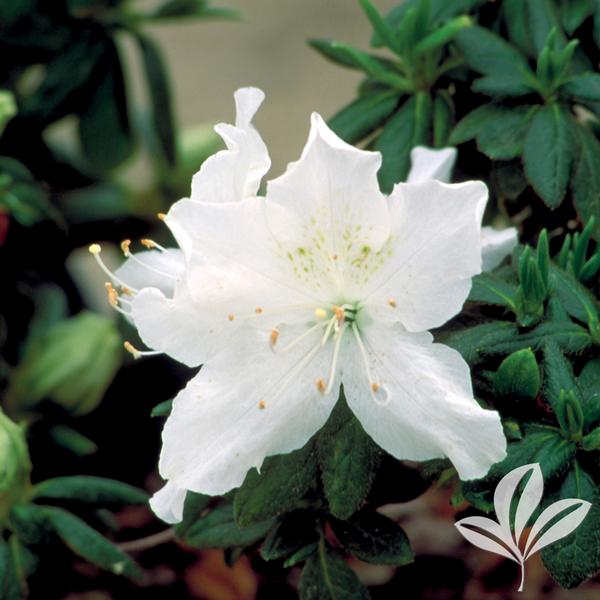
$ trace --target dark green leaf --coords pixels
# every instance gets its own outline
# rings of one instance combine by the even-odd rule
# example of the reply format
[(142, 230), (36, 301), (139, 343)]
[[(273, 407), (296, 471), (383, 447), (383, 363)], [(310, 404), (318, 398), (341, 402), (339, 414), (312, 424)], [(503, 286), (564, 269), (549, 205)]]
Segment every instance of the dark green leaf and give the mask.
[(142, 575), (140, 569), (130, 557), (89, 526), (79, 518), (64, 510), (52, 507), (39, 507), (48, 524), (62, 540), (74, 553), (95, 565), (118, 575), (123, 574), (129, 577), (137, 579)]
[(93, 441), (71, 428), (63, 425), (57, 425), (49, 429), (49, 436), (56, 444), (78, 456), (87, 456), (95, 453), (99, 449)]
[(295, 511), (284, 516), (280, 523), (269, 533), (261, 549), (261, 555), (266, 560), (276, 560), (288, 557), (307, 547), (313, 548), (318, 541), (319, 537), (315, 515), (311, 513), (302, 511)]
[(344, 519), (356, 512), (368, 494), (376, 472), (381, 453), (378, 447), (365, 432), (359, 422), (350, 410), (342, 393), (327, 423), (318, 435), (317, 446), (323, 485), (331, 513), (339, 518)]
[(251, 545), (264, 537), (275, 524), (271, 519), (254, 523), (246, 527), (239, 527), (234, 520), (232, 503), (226, 503), (211, 510), (206, 515), (199, 518), (186, 529), (183, 539), (185, 543), (195, 548), (226, 548), (236, 546), (242, 547)]
[(515, 312), (516, 310), (516, 300), (517, 290), (516, 286), (510, 284), (488, 273), (483, 273), (473, 278), (472, 288), (468, 298), (468, 301), (503, 306)]
[(553, 266), (550, 275), (550, 282), (552, 287), (552, 291), (557, 295), (568, 314), (586, 324), (598, 321), (599, 317), (599, 310), (597, 302), (595, 298), (591, 292), (571, 275), (558, 267)]
[(141, 52), (147, 83), (148, 91), (151, 101), (151, 113), (155, 131), (161, 147), (168, 164), (172, 166), (176, 163), (175, 136), (175, 126), (169, 80), (160, 51), (149, 37), (137, 32), (136, 36)]
[(318, 548), (318, 543), (312, 543), (302, 548), (296, 552), (291, 555), (283, 564), (284, 568), (289, 568), (299, 563), (307, 560), (311, 556), (317, 552)]
[(596, 358), (588, 361), (580, 373), (578, 380), (585, 398), (589, 400), (595, 395), (600, 395), (600, 358)]
[(554, 342), (548, 341), (543, 345), (544, 363), (544, 394), (547, 400), (556, 411), (562, 389), (567, 392), (572, 391), (580, 402), (584, 401), (582, 395), (576, 381), (569, 361), (567, 361), (563, 354)]
[(546, 567), (555, 580), (562, 586), (569, 589), (575, 587), (596, 573), (600, 568), (600, 493), (598, 485), (594, 480), (592, 476), (575, 463), (555, 496), (548, 497), (548, 503), (561, 499), (570, 498), (577, 498), (591, 502), (591, 508), (583, 522), (573, 533), (542, 550), (542, 559)]
[(560, 205), (565, 195), (572, 167), (575, 150), (574, 138), (572, 134), (573, 122), (567, 113), (557, 104), (543, 106), (533, 117), (531, 126), (525, 139), (523, 157), (526, 175), (533, 188), (549, 207), (553, 209)]
[(400, 526), (390, 519), (374, 511), (361, 510), (346, 521), (332, 519), (330, 523), (337, 537), (343, 546), (356, 557), (369, 563), (402, 566), (408, 564), (413, 561), (413, 553), (408, 538)]
[(555, 9), (555, 3), (550, 0), (527, 0), (526, 4), (527, 8), (528, 24), (534, 50), (539, 54), (543, 49), (550, 31), (555, 27), (557, 32), (557, 39), (560, 43), (560, 46), (564, 45), (565, 39), (561, 29), (557, 13)]
[[(571, 187), (576, 209), (583, 220), (588, 221), (591, 217), (600, 215), (600, 144), (594, 135), (586, 128), (579, 125), (573, 128), (579, 150), (575, 163), (571, 180)], [(600, 237), (600, 218), (596, 223), (595, 236)]]
[(580, 101), (593, 103), (600, 102), (600, 74), (596, 73), (588, 72), (573, 77), (560, 88), (563, 93)]
[(511, 161), (494, 161), (492, 164), (492, 177), (497, 194), (501, 197), (510, 200), (515, 200), (523, 193), (528, 186), (527, 180), (525, 179), (522, 166), (520, 161), (515, 160)]
[(480, 26), (474, 26), (460, 32), (455, 41), (463, 53), (466, 63), (474, 70), (484, 75), (509, 77), (519, 79), (525, 84), (528, 84), (524, 74), (529, 71), (528, 65), (522, 54), (498, 35)]
[(175, 530), (177, 535), (183, 538), (190, 527), (198, 520), (208, 513), (208, 508), (213, 501), (212, 497), (206, 495), (188, 491), (185, 498), (183, 516), (182, 521), (176, 525)]
[(537, 107), (522, 106), (508, 109), (503, 107), (491, 105), (483, 105), (468, 115), (458, 124), (453, 133), (451, 139), (451, 144), (460, 143), (469, 139), (476, 138), (479, 150), (493, 160), (508, 160), (520, 156), (522, 150), (523, 140)]
[(403, 104), (393, 117), (388, 120), (381, 134), (375, 143), (374, 149), (382, 153), (383, 157), (383, 164), (378, 173), (379, 180), (382, 190), (387, 193), (391, 191), (394, 184), (405, 179), (410, 169), (410, 152), (414, 146), (427, 143), (431, 116), (432, 105), (431, 98), (425, 92), (413, 96)]
[(317, 462), (315, 444), (311, 441), (301, 449), (285, 455), (281, 455), (267, 458), (261, 468), (260, 475), (255, 468), (249, 472), (244, 482), (235, 495), (234, 506), (235, 517), (238, 525), (244, 526), (264, 520), (302, 506), (305, 495), (317, 484)]
[(484, 323), (453, 332), (443, 335), (439, 341), (443, 342), (456, 350), (462, 355), (466, 362), (472, 365), (483, 359), (483, 354), (482, 349), (501, 343), (506, 343), (518, 340), (518, 329), (514, 324), (502, 321), (491, 321), (493, 322)]
[(388, 21), (383, 18), (378, 11), (369, 0), (358, 0), (361, 6), (372, 26), (376, 35), (377, 35), (388, 48), (394, 52), (400, 53), (400, 45), (395, 32), (390, 25)]
[(353, 144), (359, 141), (376, 129), (395, 108), (399, 99), (395, 92), (386, 91), (368, 95), (362, 96), (335, 114), (329, 121), (329, 125), (333, 131), (348, 143)]
[(149, 19), (157, 19), (161, 20), (175, 18), (188, 18), (192, 17), (201, 18), (212, 18), (235, 19), (239, 18), (239, 11), (232, 9), (214, 7), (206, 0), (167, 0), (148, 15), (143, 15)]
[(369, 595), (352, 570), (340, 556), (321, 539), (319, 546), (318, 554), (310, 557), (305, 566), (300, 581), (299, 588), (301, 600), (368, 600)]
[(22, 587), (17, 574), (13, 560), (12, 554), (8, 544), (1, 536), (0, 538), (0, 597), (3, 600), (22, 600), (25, 596), (25, 591)]
[(158, 405), (154, 406), (151, 412), (150, 417), (164, 417), (168, 416), (171, 412), (173, 400), (171, 399), (159, 403)]
[(545, 341), (553, 340), (567, 354), (580, 352), (592, 344), (592, 339), (588, 331), (573, 322), (544, 322), (532, 330), (513, 338), (491, 340), (479, 350), (484, 354), (501, 354), (510, 353), (520, 349), (530, 347), (535, 350), (539, 349)]
[(518, 70), (512, 74), (507, 74), (491, 75), (482, 77), (473, 82), (471, 89), (475, 92), (500, 99), (525, 96), (533, 93), (534, 90), (531, 84), (527, 83)]
[(145, 492), (128, 484), (98, 477), (88, 476), (72, 476), (70, 477), (62, 477), (46, 480), (36, 485), (33, 490), (33, 499), (48, 498), (76, 500), (93, 503), (145, 504), (149, 498)]
[(83, 152), (94, 168), (101, 170), (108, 170), (115, 167), (129, 157), (133, 150), (133, 141), (129, 121), (124, 80), (119, 55), (114, 42), (108, 38), (103, 49), (102, 56), (94, 71), (94, 79), (91, 83), (94, 87), (93, 97), (80, 116), (79, 131)]
[(578, 27), (593, 13), (594, 7), (594, 0), (569, 0), (560, 2), (559, 9), (560, 19), (563, 27), (568, 35), (571, 36)]
[(576, 444), (565, 439), (557, 428), (545, 426), (531, 425), (525, 427), (523, 439), (508, 444), (506, 459), (493, 465), (487, 476), (483, 479), (462, 483), (462, 489), (466, 499), (479, 509), (489, 512), (493, 509), (493, 495), (496, 484), (502, 477), (512, 470), (523, 465), (535, 462), (539, 462), (544, 477), (544, 481), (548, 484), (567, 470), (571, 464), (577, 449)]

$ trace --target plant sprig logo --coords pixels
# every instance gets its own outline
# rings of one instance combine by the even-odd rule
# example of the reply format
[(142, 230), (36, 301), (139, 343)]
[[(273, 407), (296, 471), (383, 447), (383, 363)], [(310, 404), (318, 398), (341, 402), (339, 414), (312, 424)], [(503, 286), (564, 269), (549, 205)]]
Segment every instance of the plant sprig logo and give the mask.
[[(522, 542), (523, 534), (534, 512), (540, 504), (543, 495), (544, 483), (540, 465), (533, 463), (515, 469), (506, 475), (497, 485), (494, 495), (494, 507), (498, 522), (484, 516), (473, 516), (464, 518), (454, 523), (458, 530), (468, 541), (482, 549), (505, 557), (519, 564), (521, 569), (521, 579), (518, 591), (522, 591), (525, 579), (525, 563), (532, 555), (571, 533), (582, 523), (591, 507), (591, 503), (577, 498), (562, 499), (546, 507), (532, 525), (529, 533)], [(524, 481), (520, 497), (516, 493)]]

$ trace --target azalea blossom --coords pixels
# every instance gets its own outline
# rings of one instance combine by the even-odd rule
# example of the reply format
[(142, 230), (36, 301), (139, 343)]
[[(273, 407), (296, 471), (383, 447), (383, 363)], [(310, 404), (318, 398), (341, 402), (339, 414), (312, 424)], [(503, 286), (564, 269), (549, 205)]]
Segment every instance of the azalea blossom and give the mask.
[[(216, 496), (241, 485), (251, 467), (260, 468), (266, 456), (290, 452), (303, 446), (326, 422), (343, 388), (348, 405), (373, 440), (394, 457), (418, 461), (449, 457), (462, 479), (478, 478), (505, 455), (506, 443), (498, 413), (481, 407), (474, 399), (468, 366), (456, 350), (434, 342), (428, 330), (440, 326), (459, 312), (470, 290), (471, 278), (481, 270), (481, 220), (488, 192), (481, 181), (451, 185), (433, 180), (398, 184), (388, 197), (381, 193), (377, 179), (381, 154), (356, 149), (341, 140), (313, 113), (308, 141), (299, 160), (288, 165), (286, 173), (268, 183), (265, 198), (256, 195), (270, 164), (267, 149), (251, 122), (265, 95), (253, 87), (236, 92), (237, 123), (216, 127), (228, 147), (205, 162), (193, 181), (191, 197), (175, 203), (164, 218), (180, 248), (169, 251), (146, 239), (151, 251), (131, 254), (128, 241), (122, 245), (128, 259), (107, 284), (110, 301), (133, 321), (149, 353), (163, 352), (187, 365), (203, 367), (175, 399), (164, 428), (159, 470), (167, 484), (150, 501), (155, 512), (168, 523), (180, 521), (187, 490)], [(91, 248), (103, 269), (99, 245)], [(145, 353), (128, 346), (137, 356)]]
[[(455, 148), (434, 149), (422, 146), (416, 146), (411, 152), (411, 170), (407, 179), (407, 183), (416, 183), (432, 179), (449, 183), (452, 169), (456, 161), (457, 152)], [(501, 263), (512, 251), (518, 242), (518, 233), (515, 227), (499, 229), (489, 226), (484, 226), (481, 231), (482, 271), (491, 271)]]

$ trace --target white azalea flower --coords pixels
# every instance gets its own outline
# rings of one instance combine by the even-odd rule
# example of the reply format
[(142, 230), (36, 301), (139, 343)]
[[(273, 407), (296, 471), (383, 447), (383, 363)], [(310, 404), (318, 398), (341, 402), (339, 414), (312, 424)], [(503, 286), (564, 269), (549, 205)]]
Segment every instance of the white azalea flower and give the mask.
[[(456, 160), (457, 153), (455, 148), (434, 149), (422, 146), (417, 146), (411, 152), (411, 170), (407, 178), (407, 183), (416, 183), (433, 179), (444, 182), (450, 182), (451, 172)], [(512, 251), (518, 242), (518, 233), (516, 228), (512, 227), (499, 230), (487, 225), (481, 229), (482, 271), (491, 271), (501, 263)]]
[(385, 450), (399, 459), (424, 460), (449, 456), (462, 479), (479, 478), (504, 457), (506, 444), (498, 413), (482, 409), (474, 400), (468, 367), (456, 350), (434, 342), (428, 329), (442, 325), (459, 311), (481, 266), (480, 222), (488, 192), (480, 181), (451, 185), (431, 180), (397, 185), (388, 198), (380, 192), (376, 175), (382, 161), (379, 153), (358, 150), (334, 136), (318, 114), (313, 114), (310, 136), (300, 159), (269, 184), (265, 198), (255, 196), (261, 177), (269, 167), (269, 157), (250, 120), (263, 99), (261, 91), (251, 88), (236, 92), (237, 126), (218, 126), (229, 147), (206, 162), (194, 180), (192, 198), (176, 202), (165, 219), (183, 252), (161, 249), (131, 257), (113, 277), (113, 284), (127, 292), (121, 296), (109, 285), (110, 299), (133, 320), (143, 341), (155, 352), (163, 352), (190, 366), (204, 366), (177, 397), (165, 426), (159, 469), (167, 485), (152, 498), (152, 508), (166, 522), (180, 521), (187, 490), (218, 496), (240, 485), (251, 467), (259, 468), (267, 456), (298, 450), (324, 425), (338, 398), (341, 383), (350, 407), (369, 435)]

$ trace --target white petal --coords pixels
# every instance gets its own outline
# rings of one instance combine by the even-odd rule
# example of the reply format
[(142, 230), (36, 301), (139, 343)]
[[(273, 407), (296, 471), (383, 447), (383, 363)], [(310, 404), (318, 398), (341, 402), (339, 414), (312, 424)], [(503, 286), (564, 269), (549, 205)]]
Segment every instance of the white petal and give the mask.
[(501, 230), (497, 230), (492, 227), (483, 227), (481, 232), (482, 250), (482, 267), (483, 271), (488, 271), (492, 270), (500, 264), (506, 256), (510, 255), (512, 251), (518, 242), (518, 231), (514, 228), (506, 228)]
[(313, 114), (309, 138), (299, 161), (290, 164), (285, 174), (267, 184), (267, 198), (270, 203), (287, 209), (287, 222), (281, 221), (282, 211), (275, 211), (269, 215), (269, 222), (276, 238), (294, 257), (299, 251), (321, 266), (322, 278), (331, 280), (338, 293), (342, 291), (349, 295), (361, 283), (377, 252), (389, 235), (389, 217), (385, 198), (378, 189), (377, 172), (381, 164), (381, 154), (359, 150), (345, 143), (330, 130), (318, 114)]
[(165, 522), (175, 524), (182, 520), (185, 500), (187, 489), (179, 487), (175, 483), (168, 482), (165, 486), (152, 496), (150, 500), (150, 505), (153, 511)]
[[(242, 288), (247, 304), (246, 310), (267, 304), (293, 304), (310, 303), (313, 309), (318, 306), (327, 288), (326, 275), (319, 264), (310, 264), (309, 248), (300, 253), (299, 249), (284, 245), (277, 236), (280, 232), (283, 237), (292, 225), (293, 217), (289, 209), (269, 202), (262, 197), (246, 198), (243, 202), (215, 204), (195, 202), (186, 198), (173, 205), (167, 218), (167, 223), (176, 222), (178, 227), (185, 229), (192, 242), (186, 252), (188, 260), (188, 278), (190, 282), (190, 292), (195, 299), (202, 300), (205, 293), (202, 283), (202, 272), (207, 264), (219, 264), (225, 272), (231, 273), (230, 284), (235, 283), (236, 276), (241, 278), (236, 294)], [(275, 230), (270, 219), (277, 222), (280, 231)], [(243, 283), (247, 279), (251, 281), (251, 285)]]
[(256, 194), (262, 178), (270, 168), (270, 160), (266, 146), (251, 122), (264, 98), (264, 93), (256, 88), (241, 88), (234, 94), (237, 114), (235, 126), (221, 123), (214, 128), (225, 142), (228, 149), (219, 152), (205, 161), (200, 170), (193, 178), (191, 198), (196, 201), (209, 202), (234, 202)]
[(400, 325), (392, 327), (378, 326), (365, 327), (362, 332), (373, 380), (381, 386), (374, 396), (381, 399), (382, 405), (375, 402), (370, 394), (365, 367), (358, 349), (350, 343), (344, 347), (342, 380), (349, 405), (368, 434), (385, 450), (399, 459), (422, 460), (447, 457), (452, 461), (462, 480), (484, 477), (491, 465), (503, 459), (506, 452), (506, 442), (498, 412), (482, 409), (474, 399), (468, 366), (457, 352), (447, 346), (432, 343), (432, 337), (429, 333), (413, 334), (402, 332)]
[(450, 182), (451, 172), (456, 160), (457, 150), (451, 147), (440, 149), (434, 149), (423, 146), (417, 146), (411, 150), (411, 168), (407, 178), (407, 183), (418, 183), (432, 179), (444, 182)]
[(410, 331), (421, 331), (439, 326), (459, 312), (469, 292), (471, 278), (481, 271), (481, 217), (487, 197), (487, 188), (482, 182), (470, 182), (458, 184), (445, 184), (432, 180), (418, 184), (398, 184), (389, 198), (390, 216), (392, 232), (388, 243), (382, 250), (383, 261), (378, 271), (371, 276), (362, 302), (376, 320), (399, 321)]
[(160, 289), (165, 296), (172, 297), (174, 293), (176, 283), (185, 269), (185, 263), (183, 252), (179, 249), (168, 249), (164, 252), (155, 250), (139, 252), (130, 257), (115, 271), (115, 275), (129, 287), (133, 289), (141, 289), (147, 287), (154, 287)]
[[(331, 392), (326, 395), (319, 392), (315, 383), (317, 379), (327, 377), (332, 344), (320, 349), (321, 332), (316, 331), (288, 352), (276, 354), (270, 349), (268, 336), (246, 336), (234, 350), (223, 354), (210, 361), (175, 399), (172, 412), (165, 425), (159, 468), (162, 477), (168, 480), (168, 491), (161, 492), (154, 506), (161, 518), (182, 517), (177, 491), (184, 489), (211, 495), (222, 494), (240, 485), (251, 467), (260, 467), (266, 456), (290, 452), (303, 446), (326, 421), (338, 397), (339, 379)], [(303, 327), (289, 332), (291, 336), (303, 332)], [(314, 348), (319, 348), (317, 354), (311, 353)], [(264, 409), (259, 405), (264, 400)]]

